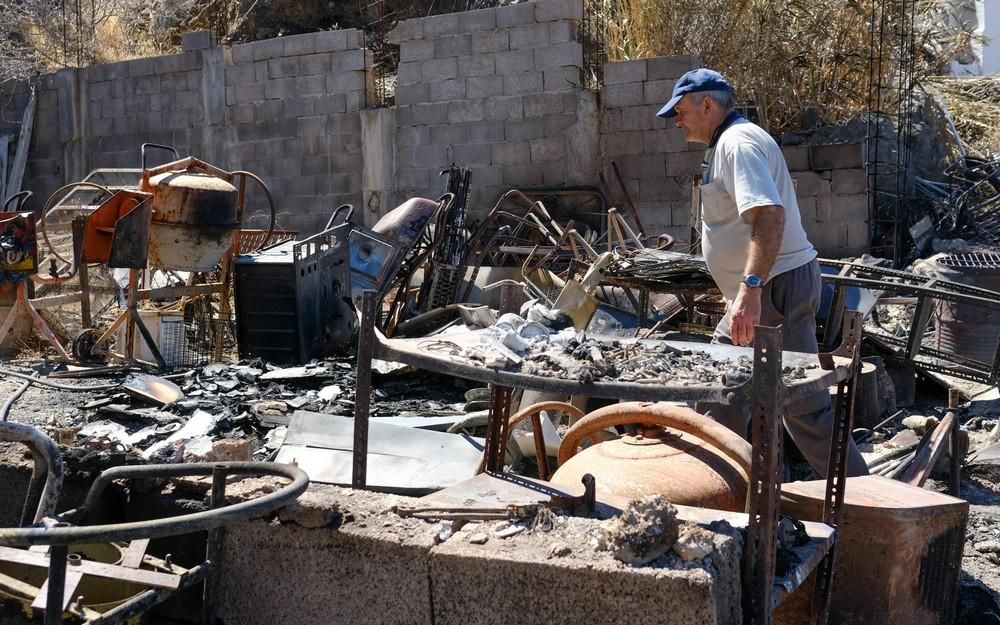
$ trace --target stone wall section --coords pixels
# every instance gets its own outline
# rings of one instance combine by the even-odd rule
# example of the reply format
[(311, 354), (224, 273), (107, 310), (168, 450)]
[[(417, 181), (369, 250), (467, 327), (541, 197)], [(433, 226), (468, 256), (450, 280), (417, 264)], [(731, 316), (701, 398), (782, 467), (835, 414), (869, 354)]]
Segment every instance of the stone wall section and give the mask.
[(400, 62), (396, 92), (397, 200), (416, 195), (435, 197), (444, 192), (445, 182), (437, 174), (452, 162), (472, 169), (470, 205), (480, 212), (491, 208), (497, 197), (510, 188), (566, 185), (574, 176), (567, 164), (574, 149), (574, 133), (587, 132), (579, 116), (583, 51), (577, 32), (583, 9), (581, 0), (551, 0), (403, 21), (390, 35), (390, 40), (400, 46)]
[[(50, 193), (64, 184), (66, 163), (64, 157), (62, 129), (59, 116), (58, 95), (55, 75), (48, 75), (40, 78), (35, 85), (36, 93), (36, 105), (33, 130), (25, 172), (21, 188), (36, 193), (27, 206), (39, 207)], [(9, 135), (12, 142), (16, 140), (30, 96), (29, 86), (25, 83), (10, 82), (0, 85), (0, 134)], [(12, 162), (14, 152), (10, 154)]]
[(292, 36), (233, 46), (226, 55), (225, 80), (225, 116), (228, 167), (248, 170), (262, 177), (281, 201), (279, 222), (287, 227), (310, 233), (321, 229), (337, 206), (343, 203), (360, 204), (362, 171), (360, 111), (366, 107), (366, 94), (371, 92), (371, 52), (362, 48), (362, 32), (352, 29)]

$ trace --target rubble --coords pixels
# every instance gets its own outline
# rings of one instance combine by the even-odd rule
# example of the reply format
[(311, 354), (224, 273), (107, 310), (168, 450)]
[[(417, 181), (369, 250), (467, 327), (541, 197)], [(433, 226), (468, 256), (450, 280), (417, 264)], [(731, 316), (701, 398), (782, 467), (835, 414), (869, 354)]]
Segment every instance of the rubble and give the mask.
[(640, 565), (648, 563), (666, 553), (674, 546), (680, 531), (676, 509), (660, 495), (653, 495), (631, 502), (619, 517), (606, 522), (602, 542), (605, 549), (612, 551), (616, 558), (629, 565)]

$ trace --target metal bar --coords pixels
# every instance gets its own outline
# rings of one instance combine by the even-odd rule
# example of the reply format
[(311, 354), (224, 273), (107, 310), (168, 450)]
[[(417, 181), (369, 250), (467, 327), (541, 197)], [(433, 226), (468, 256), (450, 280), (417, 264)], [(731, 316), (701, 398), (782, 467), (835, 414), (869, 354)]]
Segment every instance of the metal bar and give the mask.
[[(54, 515), (57, 507), (64, 477), (64, 467), (61, 453), (55, 443), (49, 437), (33, 426), (9, 422), (0, 422), (0, 440), (21, 442), (29, 447), (36, 458), (40, 457), (44, 462), (44, 481), (45, 485), (35, 511), (32, 522), (38, 524), (44, 517)], [(27, 508), (22, 519), (22, 523), (26, 522), (29, 517)], [(36, 471), (42, 467), (36, 462)], [(35, 481), (35, 472), (31, 478)]]
[(921, 297), (917, 305), (910, 327), (905, 354), (910, 361), (918, 355), (930, 316), (932, 308), (930, 298), (926, 297)]
[(190, 297), (198, 295), (202, 295), (222, 293), (225, 287), (224, 283), (211, 283), (205, 284), (138, 289), (137, 296), (138, 300), (158, 299), (178, 299), (186, 296)]
[(131, 541), (122, 559), (121, 566), (129, 568), (139, 568), (142, 563), (149, 545), (150, 539), (147, 538), (143, 539), (138, 539)]
[(900, 480), (914, 486), (922, 487), (944, 449), (945, 444), (954, 429), (954, 424), (957, 419), (955, 412), (949, 411), (929, 435), (922, 440), (915, 457), (910, 465), (900, 476)]
[(632, 216), (640, 233), (648, 234), (641, 221), (638, 212), (624, 181), (617, 164), (615, 161), (611, 161), (612, 169), (618, 183), (622, 191)]
[[(174, 595), (176, 591), (165, 589), (150, 589), (130, 599), (95, 618), (87, 622), (87, 625), (116, 625), (129, 622), (133, 619), (147, 612), (153, 607)], [(190, 569), (180, 576), (179, 589), (187, 588), (203, 580), (211, 566), (210, 564), (202, 563)]]
[(46, 582), (47, 588), (44, 621), (45, 625), (60, 625), (62, 620), (68, 550), (68, 546), (53, 546), (49, 556), (40, 556), (47, 563), (49, 571)]
[[(206, 558), (211, 566), (206, 577), (203, 588), (202, 621), (203, 625), (214, 625), (216, 621), (217, 606), (221, 572), (222, 543), (224, 536), (224, 525), (208, 530), (206, 553)], [(225, 506), (225, 495), (227, 474), (226, 465), (220, 464), (213, 467), (210, 509), (218, 509)]]
[[(74, 569), (72, 563), (70, 563), (65, 573), (65, 577), (62, 604), (60, 613), (66, 610), (69, 605), (72, 601), (77, 588), (83, 577), (82, 573)], [(48, 596), (49, 582), (47, 578), (31, 605), (33, 609), (46, 610), (48, 605)]]
[[(958, 418), (953, 420), (953, 425), (950, 438), (949, 494), (955, 497), (960, 497), (961, 489), (961, 472), (960, 425)], [(952, 388), (949, 391), (949, 410), (954, 411), (958, 409), (960, 401), (960, 393), (958, 389)]]
[(357, 489), (366, 489), (367, 476), (368, 430), (370, 413), (371, 367), (375, 339), (374, 330), (376, 320), (378, 299), (375, 291), (367, 290), (363, 292), (361, 325), (359, 333), (355, 399), (352, 486)]
[(84, 301), (83, 293), (78, 292), (76, 293), (64, 294), (31, 299), (29, 300), (30, 304), (37, 309), (41, 309), (68, 304)]
[(754, 329), (754, 361), (751, 397), (752, 459), (750, 486), (748, 491), (749, 505), (749, 520), (743, 576), (744, 600), (744, 621), (749, 625), (769, 625), (771, 619), (772, 595), (775, 573), (780, 490), (783, 462), (782, 453), (783, 434), (782, 421), (783, 411), (782, 352), (781, 329), (759, 326)]
[(485, 470), (490, 473), (499, 474), (503, 471), (507, 429), (506, 424), (508, 423), (511, 388), (490, 384), (491, 398), (487, 429), (485, 448), (486, 457)]
[[(166, 363), (157, 345), (138, 312), (137, 308), (130, 308), (129, 313), (136, 327), (140, 332), (150, 351), (153, 355), (160, 370), (168, 369)], [(129, 339), (129, 349), (131, 350), (134, 339)]]
[[(140, 569), (132, 569), (105, 563), (84, 560), (74, 566), (82, 573), (90, 576), (114, 579), (157, 587), (177, 589), (178, 576), (159, 572)], [(58, 567), (58, 550), (63, 549), (62, 559), (64, 564), (68, 553), (68, 545), (53, 545), (47, 553), (12, 547), (0, 546), (0, 561), (52, 569), (54, 561)], [(81, 528), (66, 527), (62, 528), (53, 528), (49, 531), (60, 529), (69, 530)], [(50, 571), (50, 582), (53, 577)]]
[(82, 247), (83, 235), (86, 225), (86, 217), (81, 216), (74, 219), (72, 223), (74, 246), (79, 242), (81, 254), (76, 256), (76, 262), (78, 278), (80, 285), (80, 296), (81, 322), (83, 328), (90, 328), (92, 324), (89, 277), (89, 269), (87, 263), (82, 261)]
[(547, 454), (544, 437), (544, 432), (542, 428), (541, 416), (541, 412), (536, 412), (531, 417), (534, 443), (538, 468), (539, 478), (546, 481), (550, 480), (551, 474), (549, 467)]

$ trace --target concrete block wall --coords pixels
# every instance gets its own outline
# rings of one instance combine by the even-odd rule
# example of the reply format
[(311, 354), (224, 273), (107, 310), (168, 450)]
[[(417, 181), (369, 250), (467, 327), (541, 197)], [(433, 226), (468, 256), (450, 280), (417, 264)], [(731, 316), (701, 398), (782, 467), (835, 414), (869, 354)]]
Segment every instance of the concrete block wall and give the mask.
[(230, 167), (248, 170), (262, 177), (281, 201), (279, 222), (284, 226), (306, 232), (315, 232), (325, 224), (334, 209), (341, 203), (360, 204), (362, 171), (360, 111), (366, 106), (366, 94), (371, 92), (371, 52), (363, 49), (361, 32), (355, 29), (298, 35), (233, 46), (226, 54), (225, 77), (225, 116), (227, 161)]
[[(55, 74), (41, 77), (34, 86), (36, 91), (36, 104), (32, 137), (30, 143), (28, 159), (21, 189), (33, 191), (35, 195), (27, 206), (39, 207), (51, 193), (64, 184), (65, 163), (59, 115), (58, 94)], [(18, 137), (24, 112), (30, 99), (30, 89), (27, 83), (13, 81), (0, 85), (0, 134), (11, 136), (12, 143)]]
[(690, 238), (692, 177), (699, 173), (704, 147), (686, 142), (682, 132), (671, 122), (656, 117), (656, 113), (670, 97), (677, 77), (699, 66), (697, 58), (690, 56), (671, 56), (610, 63), (605, 64), (601, 115), (602, 119), (600, 139), (604, 174), (611, 188), (611, 203), (617, 206), (625, 206), (626, 199), (611, 167), (612, 160), (616, 163), (631, 199), (649, 236), (669, 233), (679, 241), (682, 250)]
[(574, 168), (577, 135), (593, 131), (580, 104), (586, 97), (580, 85), (584, 54), (577, 33), (583, 10), (582, 0), (547, 0), (502, 7), (402, 21), (390, 35), (391, 41), (400, 45), (400, 62), (396, 92), (397, 201), (412, 195), (435, 197), (443, 193), (445, 181), (436, 174), (453, 162), (471, 168), (473, 192), (469, 204), (480, 212), (491, 207), (498, 196), (512, 187), (562, 186), (582, 176)]
[(868, 179), (864, 166), (861, 143), (785, 147), (783, 151), (795, 183), (799, 206), (804, 228), (821, 256), (835, 258), (859, 255), (867, 251), (870, 244), (868, 199), (866, 193)]

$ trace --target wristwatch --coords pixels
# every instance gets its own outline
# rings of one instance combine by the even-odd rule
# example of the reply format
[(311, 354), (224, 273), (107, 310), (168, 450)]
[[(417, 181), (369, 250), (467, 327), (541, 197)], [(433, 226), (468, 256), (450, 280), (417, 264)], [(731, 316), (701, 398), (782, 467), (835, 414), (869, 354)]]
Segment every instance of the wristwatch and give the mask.
[(761, 288), (763, 285), (763, 279), (759, 275), (755, 274), (748, 274), (743, 277), (742, 282), (751, 288)]

